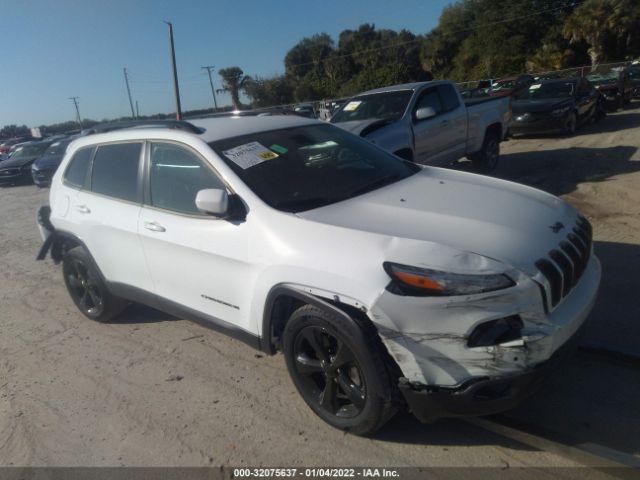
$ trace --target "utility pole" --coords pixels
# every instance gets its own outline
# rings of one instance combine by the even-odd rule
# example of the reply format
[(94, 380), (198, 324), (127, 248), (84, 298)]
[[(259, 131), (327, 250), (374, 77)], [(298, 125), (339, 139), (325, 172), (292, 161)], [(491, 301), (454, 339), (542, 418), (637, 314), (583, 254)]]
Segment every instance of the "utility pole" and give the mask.
[(173, 27), (171, 22), (163, 21), (168, 25), (169, 29), (170, 45), (170, 50), (172, 65), (173, 77), (174, 89), (176, 105), (176, 120), (182, 120), (181, 106), (179, 88), (175, 56), (174, 40), (173, 35)]
[(207, 70), (214, 102), (215, 111), (217, 112), (218, 109), (216, 95), (215, 96), (215, 91), (212, 80), (211, 71), (216, 67), (214, 66), (204, 66), (200, 68), (206, 70)]
[(136, 107), (136, 116), (138, 119), (140, 115), (139, 112), (139, 107), (137, 99), (135, 103)]
[(128, 75), (127, 70), (126, 68), (123, 68), (125, 82), (127, 90), (129, 100), (131, 109), (132, 116), (133, 118), (137, 118), (134, 110), (133, 103), (130, 90)]
[(80, 114), (78, 105), (78, 101), (76, 101), (80, 98), (76, 96), (72, 97), (68, 98), (73, 101), (75, 107), (76, 113), (76, 120), (78, 124), (79, 124), (81, 129), (83, 128), (82, 122)]

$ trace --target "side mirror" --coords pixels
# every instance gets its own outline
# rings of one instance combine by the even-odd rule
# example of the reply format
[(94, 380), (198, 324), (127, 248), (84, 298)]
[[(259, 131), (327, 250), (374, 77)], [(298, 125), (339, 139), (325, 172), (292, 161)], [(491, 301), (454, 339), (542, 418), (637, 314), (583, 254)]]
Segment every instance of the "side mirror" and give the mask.
[(436, 116), (436, 111), (432, 108), (434, 107), (422, 107), (424, 108), (420, 108), (416, 111), (415, 116), (416, 120), (422, 120), (431, 118)]
[(205, 189), (198, 191), (195, 201), (196, 206), (200, 211), (217, 216), (222, 216), (227, 213), (229, 203), (227, 191), (223, 189)]

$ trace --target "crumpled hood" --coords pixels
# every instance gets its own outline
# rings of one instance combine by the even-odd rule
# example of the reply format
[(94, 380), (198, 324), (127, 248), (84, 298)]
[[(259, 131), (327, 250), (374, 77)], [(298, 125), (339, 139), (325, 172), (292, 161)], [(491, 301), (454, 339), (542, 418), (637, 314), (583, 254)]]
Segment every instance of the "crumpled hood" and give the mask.
[(530, 100), (517, 100), (512, 102), (512, 111), (514, 115), (525, 113), (533, 113), (546, 112), (565, 105), (570, 105), (574, 102), (569, 98), (563, 98), (559, 99), (552, 99)]
[(368, 134), (394, 122), (393, 120), (376, 118), (378, 119), (372, 119), (355, 121), (339, 122), (334, 123), (334, 125), (350, 132), (356, 135), (365, 137)]
[[(510, 265), (532, 275), (536, 273), (535, 261), (547, 255), (571, 230), (577, 219), (577, 211), (559, 198), (529, 187), (489, 177), (450, 170), (429, 167), (406, 179), (349, 200), (297, 214), (307, 220), (394, 237), (432, 242), (454, 248), (460, 251), (476, 253)], [(560, 222), (565, 226), (555, 234), (556, 222)]]

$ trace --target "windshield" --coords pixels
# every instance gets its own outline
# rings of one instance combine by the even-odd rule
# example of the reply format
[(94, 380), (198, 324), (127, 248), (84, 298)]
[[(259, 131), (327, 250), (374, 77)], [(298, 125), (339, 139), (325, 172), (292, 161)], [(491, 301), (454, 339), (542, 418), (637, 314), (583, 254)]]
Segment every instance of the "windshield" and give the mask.
[(50, 147), (46, 150), (45, 155), (51, 156), (56, 155), (64, 155), (65, 151), (71, 140), (64, 140), (62, 141), (56, 142), (50, 145)]
[(353, 197), (405, 178), (419, 171), (421, 167), (389, 154), (358, 137), (331, 125), (312, 125), (257, 133), (213, 142), (208, 144), (234, 171), (251, 190), (270, 206), (283, 211), (296, 212), (317, 208)]
[(497, 91), (513, 89), (517, 86), (517, 81), (515, 80), (506, 80), (504, 81), (500, 81), (496, 83), (491, 87), (490, 91), (494, 92)]
[(633, 67), (628, 70), (629, 74), (630, 77), (634, 79), (639, 78), (640, 78), (640, 67)]
[(548, 83), (535, 83), (530, 85), (528, 89), (524, 90), (515, 97), (518, 100), (550, 99), (553, 98), (565, 98), (573, 96), (574, 88), (574, 82), (550, 82)]
[(44, 152), (50, 144), (44, 143), (46, 144), (39, 144), (27, 145), (23, 146), (16, 150), (12, 156), (12, 158), (18, 158), (30, 156), (35, 156), (40, 154)]
[(413, 93), (413, 90), (397, 91), (366, 95), (359, 96), (349, 101), (338, 111), (334, 115), (331, 120), (332, 123), (351, 121), (359, 121), (373, 119), (378, 119), (397, 120), (402, 117), (407, 108), (410, 99)]
[(617, 72), (611, 72), (604, 74), (590, 74), (585, 77), (592, 83), (596, 85), (600, 85), (605, 84), (614, 83), (618, 81), (619, 75)]

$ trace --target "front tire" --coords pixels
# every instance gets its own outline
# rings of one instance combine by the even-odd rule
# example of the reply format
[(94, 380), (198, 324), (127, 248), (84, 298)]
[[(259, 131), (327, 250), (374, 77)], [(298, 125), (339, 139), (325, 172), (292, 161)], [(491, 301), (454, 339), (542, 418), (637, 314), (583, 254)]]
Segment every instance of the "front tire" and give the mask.
[(63, 261), (63, 272), (65, 284), (72, 299), (80, 311), (87, 317), (98, 322), (108, 322), (118, 315), (126, 305), (125, 301), (111, 294), (107, 288), (93, 260), (84, 247), (78, 246), (68, 251), (65, 255)]
[(310, 304), (296, 309), (287, 323), (283, 336), (283, 349), (288, 370), (294, 384), (308, 406), (324, 421), (336, 428), (360, 435), (367, 435), (376, 431), (396, 413), (395, 388), (380, 349), (372, 328), (363, 327), (336, 314), (330, 314)]

